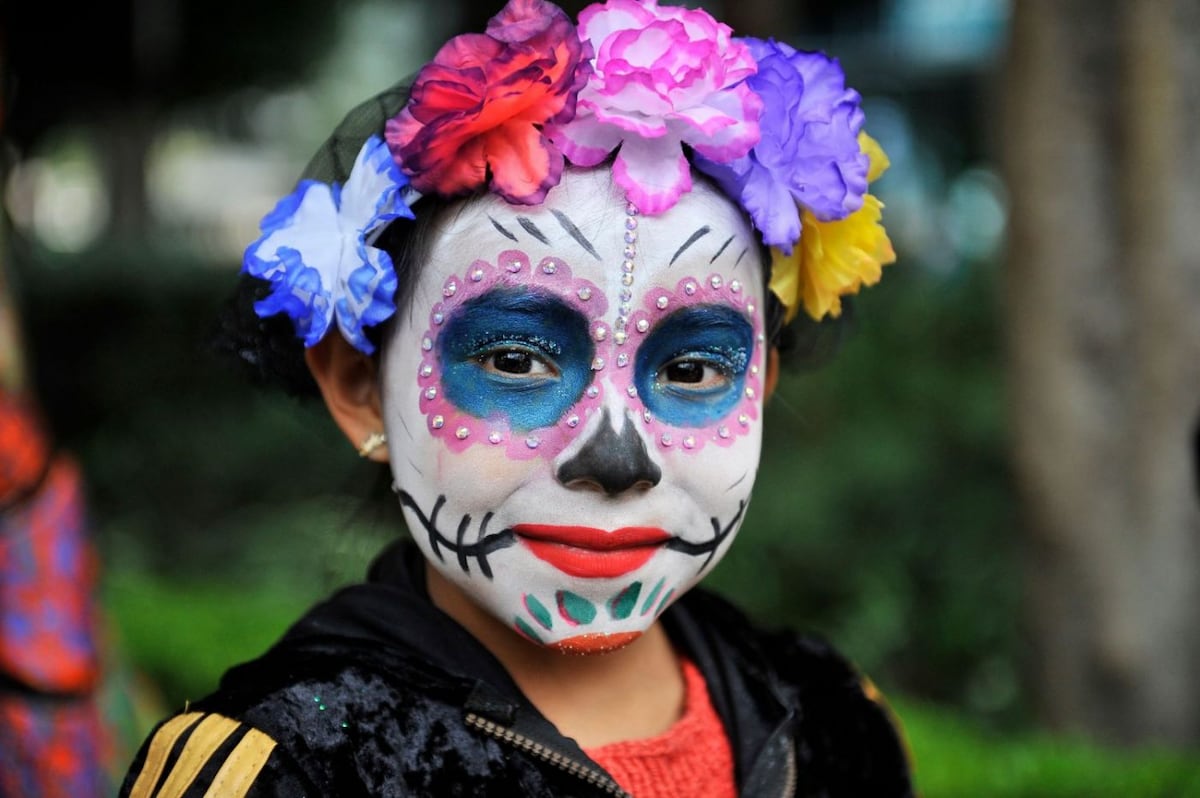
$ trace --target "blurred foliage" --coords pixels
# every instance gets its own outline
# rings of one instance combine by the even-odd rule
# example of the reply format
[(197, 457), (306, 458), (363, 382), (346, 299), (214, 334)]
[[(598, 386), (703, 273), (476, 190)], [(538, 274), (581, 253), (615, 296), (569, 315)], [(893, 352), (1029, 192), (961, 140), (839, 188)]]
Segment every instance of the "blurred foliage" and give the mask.
[(102, 3), (69, 0), (53, 3), (12, 2), (0, 6), (0, 31), (13, 32), (5, 41), (4, 66), (12, 76), (5, 135), (27, 146), (64, 121), (120, 115), (136, 102), (155, 107), (175, 105), (197, 97), (222, 95), (252, 80), (262, 86), (287, 85), (311, 74), (335, 39), (343, 12), (356, 0), (304, 0), (243, 2), (238, 0), (175, 0), (153, 3), (119, 0)]

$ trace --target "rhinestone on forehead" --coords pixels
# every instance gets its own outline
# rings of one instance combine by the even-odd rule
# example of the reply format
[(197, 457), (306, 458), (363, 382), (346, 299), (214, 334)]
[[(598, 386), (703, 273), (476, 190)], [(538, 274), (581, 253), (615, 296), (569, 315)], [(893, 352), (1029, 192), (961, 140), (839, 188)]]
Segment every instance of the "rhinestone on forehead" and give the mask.
[(627, 340), (627, 327), (632, 308), (629, 303), (632, 296), (630, 289), (633, 284), (636, 265), (639, 209), (633, 202), (627, 202), (625, 212), (624, 231), (624, 242), (621, 283), (626, 288), (621, 293), (621, 302), (618, 307), (618, 314), (614, 323), (615, 332), (614, 341), (619, 346), (623, 346)]

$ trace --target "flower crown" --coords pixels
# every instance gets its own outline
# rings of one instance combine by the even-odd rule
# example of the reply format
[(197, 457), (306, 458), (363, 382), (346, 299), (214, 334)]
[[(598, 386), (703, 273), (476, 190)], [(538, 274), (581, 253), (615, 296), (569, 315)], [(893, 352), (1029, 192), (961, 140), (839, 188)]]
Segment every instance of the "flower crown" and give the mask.
[(412, 206), (422, 195), (458, 196), (486, 187), (514, 204), (538, 204), (561, 179), (564, 165), (597, 166), (614, 154), (612, 177), (642, 214), (666, 212), (692, 187), (691, 166), (712, 178), (746, 212), (772, 254), (770, 286), (792, 320), (801, 305), (816, 320), (841, 314), (841, 297), (875, 283), (896, 255), (880, 222), (882, 205), (867, 189), (889, 163), (880, 147), (864, 132), (859, 94), (848, 87), (838, 61), (775, 41), (733, 37), (731, 29), (703, 11), (656, 4), (656, 0), (608, 0), (583, 9), (576, 27), (561, 8), (545, 0), (511, 0), (482, 33), (455, 36), (419, 71), (400, 111), (366, 137), (346, 180), (304, 180), (263, 219), (260, 238), (246, 250), (243, 271), (270, 282), (271, 292), (254, 306), (259, 317), (287, 313), (307, 347), (319, 342), (334, 321), (345, 339), (366, 354), (374, 350), (363, 328), (381, 323), (395, 313), (396, 276), (388, 253), (369, 245), (391, 220), (414, 217)]

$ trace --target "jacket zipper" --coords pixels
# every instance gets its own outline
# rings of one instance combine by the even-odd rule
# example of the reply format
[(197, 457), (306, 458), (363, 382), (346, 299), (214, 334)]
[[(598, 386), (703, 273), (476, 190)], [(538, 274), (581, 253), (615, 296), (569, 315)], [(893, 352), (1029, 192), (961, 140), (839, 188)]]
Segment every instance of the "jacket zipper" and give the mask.
[(465, 718), (467, 724), (502, 742), (517, 748), (618, 798), (634, 798), (631, 794), (623, 790), (613, 779), (603, 772), (572, 759), (511, 729), (495, 723), (472, 712), (467, 712)]
[(794, 798), (798, 782), (797, 764), (796, 759), (794, 745), (789, 741), (786, 760), (786, 771), (785, 788), (780, 798)]

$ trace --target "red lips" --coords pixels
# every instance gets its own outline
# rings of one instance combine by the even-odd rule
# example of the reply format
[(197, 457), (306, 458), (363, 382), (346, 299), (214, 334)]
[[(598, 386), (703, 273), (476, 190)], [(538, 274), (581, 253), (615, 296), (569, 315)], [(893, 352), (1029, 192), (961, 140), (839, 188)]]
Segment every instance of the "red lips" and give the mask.
[(614, 578), (635, 570), (647, 562), (670, 536), (665, 530), (653, 527), (626, 527), (610, 531), (584, 527), (525, 524), (513, 527), (513, 531), (519, 535), (535, 556), (569, 575), (585, 578)]

